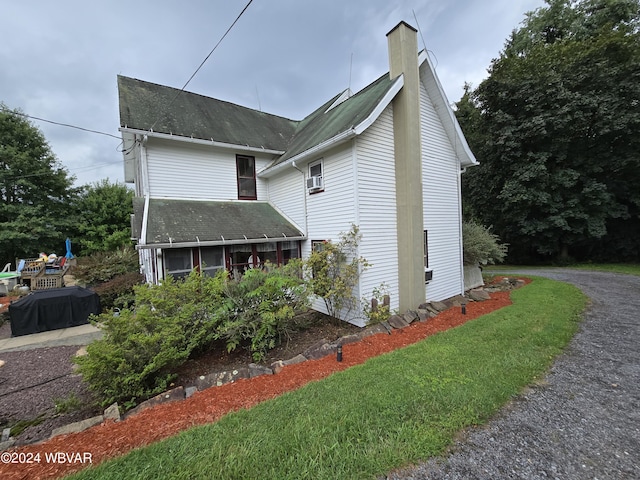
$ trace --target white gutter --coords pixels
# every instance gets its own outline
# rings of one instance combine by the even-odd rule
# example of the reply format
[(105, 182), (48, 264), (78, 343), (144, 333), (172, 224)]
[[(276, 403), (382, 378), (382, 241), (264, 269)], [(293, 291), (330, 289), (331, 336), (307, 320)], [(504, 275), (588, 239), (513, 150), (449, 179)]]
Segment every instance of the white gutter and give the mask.
[(145, 197), (144, 205), (141, 231), (140, 238), (138, 242), (138, 246), (146, 245), (147, 230), (147, 226), (149, 211), (149, 207), (150, 199), (148, 194), (146, 194)]
[(247, 244), (269, 243), (285, 241), (298, 241), (307, 240), (307, 236), (302, 236), (288, 237), (283, 235), (283, 237), (277, 237), (252, 239), (248, 238), (246, 239), (226, 240), (221, 236), (222, 240), (212, 241), (200, 241), (180, 242), (158, 243), (141, 245), (137, 245), (135, 249), (158, 249), (181, 248), (217, 246)]
[(146, 147), (147, 139), (146, 135), (143, 135), (139, 144), (140, 151), (141, 173), (142, 174), (143, 190), (145, 201), (144, 205), (142, 223), (139, 245), (146, 245), (148, 217), (149, 211), (150, 194), (148, 176), (147, 152)]
[(263, 153), (275, 155), (281, 155), (285, 153), (285, 151), (269, 149), (262, 147), (254, 147), (247, 145), (239, 145), (215, 141), (212, 139), (209, 140), (170, 134), (156, 132), (129, 128), (127, 126), (118, 128), (120, 132), (132, 133), (161, 139), (167, 139), (202, 145), (212, 146), (221, 148)]
[(351, 128), (309, 149), (286, 160), (286, 161), (268, 169), (258, 173), (257, 175), (262, 178), (267, 178), (291, 166), (295, 163), (302, 161), (306, 158), (316, 156), (322, 152), (347, 141), (357, 135), (355, 128), (352, 126)]

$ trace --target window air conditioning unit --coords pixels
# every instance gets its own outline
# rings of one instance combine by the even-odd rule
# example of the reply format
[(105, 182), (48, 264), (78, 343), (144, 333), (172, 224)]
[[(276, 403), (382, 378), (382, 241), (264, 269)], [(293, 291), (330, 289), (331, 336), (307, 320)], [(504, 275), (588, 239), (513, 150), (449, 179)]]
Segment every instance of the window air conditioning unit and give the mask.
[(306, 185), (308, 192), (316, 192), (322, 190), (323, 190), (323, 178), (320, 176), (311, 176), (313, 177), (309, 177), (306, 181)]

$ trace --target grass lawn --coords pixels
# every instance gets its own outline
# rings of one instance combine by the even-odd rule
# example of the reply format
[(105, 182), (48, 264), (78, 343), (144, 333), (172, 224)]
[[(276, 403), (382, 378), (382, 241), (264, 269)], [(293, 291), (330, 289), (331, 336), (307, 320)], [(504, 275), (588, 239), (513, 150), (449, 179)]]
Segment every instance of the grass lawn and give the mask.
[(531, 284), (512, 293), (513, 305), (474, 320), (405, 348), (383, 355), (245, 411), (230, 414), (213, 424), (195, 428), (80, 473), (71, 478), (119, 479), (166, 478), (189, 479), (355, 479), (372, 478), (404, 465), (442, 453), (461, 429), (486, 422), (497, 410), (545, 372), (555, 356), (561, 352), (575, 332), (587, 298), (574, 286), (536, 277)]

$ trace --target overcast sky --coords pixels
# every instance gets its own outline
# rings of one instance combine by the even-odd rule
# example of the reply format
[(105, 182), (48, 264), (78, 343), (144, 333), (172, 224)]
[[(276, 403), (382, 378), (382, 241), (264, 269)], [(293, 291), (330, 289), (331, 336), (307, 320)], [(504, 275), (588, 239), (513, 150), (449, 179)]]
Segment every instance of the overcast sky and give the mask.
[[(420, 29), (450, 103), (460, 99), (465, 81), (476, 85), (486, 77), (491, 60), (498, 56), (512, 30), (518, 27), (525, 13), (544, 5), (543, 0), (255, 0), (185, 90), (299, 120), (347, 87), (356, 92), (389, 70), (386, 35), (401, 19)], [(247, 4), (248, 0), (111, 0), (99, 2), (68, 0), (36, 0), (24, 1), (0, 0), (0, 101), (10, 108), (18, 108), (28, 115), (120, 136), (116, 80), (118, 74), (164, 85), (181, 88)], [(75, 177), (78, 185), (92, 183), (104, 178), (123, 182), (123, 168), (118, 139), (38, 121), (32, 122), (41, 129), (61, 164)]]

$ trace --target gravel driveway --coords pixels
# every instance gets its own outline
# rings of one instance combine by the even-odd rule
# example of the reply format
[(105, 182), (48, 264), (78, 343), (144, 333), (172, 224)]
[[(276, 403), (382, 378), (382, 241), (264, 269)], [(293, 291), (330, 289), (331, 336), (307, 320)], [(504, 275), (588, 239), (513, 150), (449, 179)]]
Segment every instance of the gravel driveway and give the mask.
[(431, 460), (414, 468), (388, 474), (387, 479), (615, 479), (640, 479), (640, 347), (639, 343), (640, 319), (640, 277), (608, 273), (562, 269), (517, 270), (517, 273), (542, 276), (574, 284), (582, 290), (592, 301), (578, 332), (563, 355), (557, 358), (544, 382), (527, 390), (484, 427), (472, 430), (456, 443), (448, 457)]

